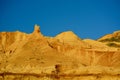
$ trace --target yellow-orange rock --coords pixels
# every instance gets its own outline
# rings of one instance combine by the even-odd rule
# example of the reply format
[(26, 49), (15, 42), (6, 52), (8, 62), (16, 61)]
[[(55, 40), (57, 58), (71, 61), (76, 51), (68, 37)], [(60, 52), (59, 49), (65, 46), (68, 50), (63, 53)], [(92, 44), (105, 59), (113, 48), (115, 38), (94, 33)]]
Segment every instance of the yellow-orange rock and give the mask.
[[(104, 75), (105, 74), (116, 75), (120, 74), (120, 50), (117, 48), (112, 48), (104, 44), (104, 43), (89, 39), (85, 39), (83, 40), (81, 39), (75, 34), (71, 31), (63, 32), (54, 37), (49, 37), (43, 36), (41, 32), (40, 31), (40, 27), (37, 25), (35, 25), (33, 33), (29, 34), (17, 31), (15, 32), (0, 32), (0, 71), (1, 73), (8, 72), (15, 73), (19, 72), (20, 73), (34, 73), (43, 74), (41, 73), (53, 74), (53, 71), (54, 73), (56, 69), (56, 65), (60, 67), (60, 73), (66, 74), (70, 74), (74, 72), (76, 74), (100, 74)], [(117, 31), (115, 34), (115, 35), (119, 35)], [(109, 37), (106, 37), (105, 37), (106, 38), (101, 38), (104, 39)], [(109, 39), (110, 37), (111, 36), (110, 34)]]

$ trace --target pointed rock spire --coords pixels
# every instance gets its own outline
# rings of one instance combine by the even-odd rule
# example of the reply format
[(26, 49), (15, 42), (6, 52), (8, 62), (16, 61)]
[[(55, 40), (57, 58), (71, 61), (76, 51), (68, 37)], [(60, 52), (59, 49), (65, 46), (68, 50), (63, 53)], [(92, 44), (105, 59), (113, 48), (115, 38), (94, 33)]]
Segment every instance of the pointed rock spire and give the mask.
[(34, 27), (34, 30), (32, 34), (33, 34), (35, 38), (35, 36), (38, 37), (43, 37), (42, 33), (40, 31), (40, 26), (38, 26), (37, 23)]
[(34, 27), (34, 29), (33, 33), (40, 33), (40, 26), (38, 26), (37, 23)]

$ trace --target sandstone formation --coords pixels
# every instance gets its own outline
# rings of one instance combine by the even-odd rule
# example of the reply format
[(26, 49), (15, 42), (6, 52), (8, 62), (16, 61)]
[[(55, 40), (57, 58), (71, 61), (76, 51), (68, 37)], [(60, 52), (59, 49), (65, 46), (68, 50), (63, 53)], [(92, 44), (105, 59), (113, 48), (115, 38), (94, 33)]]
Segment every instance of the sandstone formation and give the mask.
[[(78, 76), (74, 80), (102, 80), (115, 80), (120, 79), (120, 52), (119, 47), (111, 47), (105, 44), (105, 41), (100, 41), (102, 40), (109, 39), (113, 37), (119, 41), (120, 40), (118, 36), (120, 36), (120, 35), (119, 31), (114, 33), (115, 34), (110, 34), (97, 40), (97, 41), (89, 39), (85, 39), (83, 40), (76, 35), (76, 34), (71, 31), (63, 32), (54, 37), (48, 37), (43, 35), (40, 31), (40, 27), (37, 25), (35, 25), (33, 33), (29, 34), (17, 31), (15, 32), (0, 32), (0, 79), (3, 80), (7, 80), (14, 79), (17, 77), (13, 75), (17, 75), (21, 77), (24, 75), (34, 76), (34, 79), (31, 79), (34, 80), (40, 80), (35, 76), (45, 76), (50, 79), (47, 79), (47, 80), (53, 80), (53, 77), (51, 78), (50, 78), (50, 74), (52, 77), (53, 75), (56, 80), (58, 80), (58, 78), (63, 78), (60, 80), (67, 80), (62, 77), (69, 76), (74, 76), (72, 77)], [(20, 80), (31, 80), (30, 78), (26, 77), (26, 78)], [(41, 80), (46, 80), (46, 79), (42, 79), (43, 78), (45, 77), (41, 77), (41, 78)], [(68, 80), (72, 80), (71, 77), (70, 79), (66, 79)], [(47, 77), (48, 74), (49, 76)]]
[(120, 48), (120, 30), (118, 31), (116, 31), (111, 34), (108, 34), (98, 39), (98, 41), (102, 42), (107, 45), (111, 47), (113, 47)]
[(109, 39), (114, 37), (115, 38), (119, 38), (120, 36), (120, 30), (116, 31), (111, 34), (108, 34), (104, 36), (97, 40), (101, 41), (99, 40)]

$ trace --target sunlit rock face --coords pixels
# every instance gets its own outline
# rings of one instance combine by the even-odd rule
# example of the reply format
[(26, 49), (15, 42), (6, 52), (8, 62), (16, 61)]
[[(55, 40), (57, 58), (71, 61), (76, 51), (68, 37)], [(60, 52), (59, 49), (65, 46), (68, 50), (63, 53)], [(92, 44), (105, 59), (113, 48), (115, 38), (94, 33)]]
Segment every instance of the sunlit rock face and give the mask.
[(108, 34), (98, 39), (97, 41), (101, 42), (109, 46), (110, 47), (120, 48), (120, 30), (116, 31), (111, 34)]
[[(35, 80), (59, 80), (57, 79), (66, 80), (64, 79), (71, 80), (84, 80), (88, 79), (93, 80), (119, 80), (120, 78), (120, 48), (115, 46), (110, 46), (105, 43), (108, 43), (111, 38), (111, 36), (115, 38), (112, 42), (112, 40), (109, 42), (115, 43), (118, 45), (120, 44), (119, 39), (119, 31), (113, 33), (99, 39), (98, 40), (84, 39), (83, 40), (77, 36), (74, 32), (70, 31), (63, 32), (53, 37), (44, 36), (41, 32), (40, 30), (40, 26), (36, 25), (35, 24), (33, 32), (30, 34), (25, 33), (17, 31), (15, 32), (0, 32), (0, 79), (3, 80), (11, 80), (21, 78), (19, 79), (26, 80), (30, 80), (28, 79)], [(104, 40), (108, 40), (109, 41), (104, 41)]]

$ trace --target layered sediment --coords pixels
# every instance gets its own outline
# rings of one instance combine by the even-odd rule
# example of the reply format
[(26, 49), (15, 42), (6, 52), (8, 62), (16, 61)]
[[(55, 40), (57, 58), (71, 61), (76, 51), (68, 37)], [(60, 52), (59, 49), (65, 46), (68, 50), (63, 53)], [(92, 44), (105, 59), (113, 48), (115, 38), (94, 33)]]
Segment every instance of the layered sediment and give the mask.
[[(120, 79), (120, 51), (119, 47), (110, 46), (105, 44), (106, 37), (97, 40), (85, 39), (83, 40), (77, 36), (74, 32), (70, 31), (63, 32), (54, 37), (51, 37), (45, 36), (41, 33), (39, 25), (35, 25), (34, 31), (30, 34), (24, 33), (19, 31), (13, 32), (0, 32), (0, 79), (9, 80), (11, 79), (26, 80), (32, 79), (37, 80), (41, 79), (46, 80), (52, 80), (54, 79), (59, 80), (57, 79), (66, 80), (83, 80), (87, 79), (94, 80), (106, 80), (104, 79), (111, 80), (109, 79), (114, 80)], [(116, 32), (114, 37), (115, 39), (119, 32)]]

